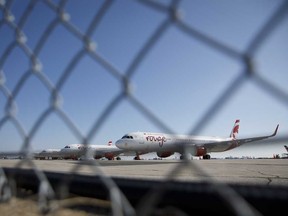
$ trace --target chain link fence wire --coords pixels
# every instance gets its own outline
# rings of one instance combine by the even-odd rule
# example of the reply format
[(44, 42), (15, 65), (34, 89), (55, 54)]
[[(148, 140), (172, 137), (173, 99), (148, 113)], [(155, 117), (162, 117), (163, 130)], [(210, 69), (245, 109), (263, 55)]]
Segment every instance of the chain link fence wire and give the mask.
[[(16, 169), (27, 166), (33, 170), (39, 182), (38, 197), (40, 212), (45, 213), (55, 210), (61, 201), (54, 202), (56, 192), (68, 190), (69, 183), (55, 191), (51, 186), (44, 171), (39, 169), (32, 158), (33, 152), (32, 142), (43, 126), (55, 115), (69, 129), (71, 134), (81, 143), (90, 144), (119, 106), (127, 102), (155, 126), (166, 132), (174, 133), (173, 129), (168, 125), (141, 100), (134, 92), (133, 77), (138, 76), (140, 66), (165, 36), (171, 28), (185, 35), (226, 58), (241, 62), (242, 68), (238, 75), (227, 84), (223, 90), (190, 130), (190, 134), (197, 134), (207, 126), (210, 122), (237, 94), (243, 85), (250, 81), (257, 88), (274, 99), (282, 106), (288, 107), (288, 96), (287, 91), (261, 75), (261, 71), (257, 70), (254, 64), (257, 52), (261, 49), (278, 28), (287, 20), (288, 8), (288, 1), (280, 1), (277, 7), (273, 12), (261, 25), (244, 50), (240, 50), (223, 42), (185, 22), (183, 18), (190, 11), (182, 7), (183, 0), (161, 1), (144, 0), (140, 1), (124, 1), (120, 4), (136, 4), (161, 16), (160, 21), (153, 23), (155, 27), (134, 54), (126, 69), (120, 69), (114, 66), (111, 60), (97, 51), (97, 41), (94, 36), (98, 31), (115, 4), (119, 4), (118, 1), (108, 0), (95, 2), (94, 17), (86, 24), (86, 30), (74, 23), (69, 11), (69, 5), (72, 1), (62, 0), (56, 1), (48, 0), (14, 1), (0, 0), (0, 33), (1, 37), (0, 72), (0, 80), (1, 104), (3, 111), (0, 120), (0, 133), (7, 127), (13, 126), (15, 134), (21, 141), (21, 146), (17, 151), (25, 158), (16, 164)], [(71, 116), (62, 106), (66, 98), (61, 95), (69, 80), (78, 70), (79, 65), (88, 58), (102, 68), (108, 75), (113, 77), (120, 87), (119, 91), (109, 100), (86, 134), (83, 133), (80, 124), (75, 122)], [(147, 215), (152, 214), (160, 200), (165, 198), (163, 194), (167, 190), (167, 186), (164, 182), (161, 187), (153, 188), (147, 193), (137, 207), (132, 206), (112, 178), (108, 176), (103, 172), (97, 160), (77, 164), (71, 171), (71, 176), (84, 166), (90, 167), (95, 175), (99, 176), (109, 195), (111, 203), (111, 211), (107, 214), (118, 215)], [(36, 119), (30, 122), (30, 127), (23, 123), (18, 113), (22, 108), (17, 102), (19, 98), (31, 79), (37, 79), (48, 92), (48, 96), (45, 100), (48, 105), (44, 105)], [(57, 78), (45, 69), (46, 65), (53, 62), (45, 60), (44, 50), (49, 48), (52, 44), (59, 47), (59, 52), (62, 52), (60, 44), (53, 44), (54, 33), (60, 28), (64, 31), (62, 38), (71, 38), (78, 47), (71, 52), (66, 50), (70, 60), (61, 67), (61, 71)], [(227, 185), (220, 184), (212, 178), (208, 182), (213, 190), (224, 200), (235, 215), (261, 215), (237, 193)], [(31, 31), (29, 24), (34, 17), (34, 13), (39, 15), (44, 12), (50, 15), (43, 24), (39, 21), (42, 31), (38, 39), (31, 42), (31, 38), (27, 37), (27, 31)], [(191, 169), (201, 173), (204, 177), (209, 175), (187, 158), (166, 176), (165, 181), (168, 185), (182, 169)], [(13, 198), (13, 193), (8, 185), (8, 179), (3, 169), (0, 167), (0, 197), (2, 202)], [(15, 65), (19, 64), (22, 69), (21, 73), (14, 76), (10, 61)], [(288, 135), (275, 137), (272, 142), (277, 143), (288, 142)], [(15, 52), (20, 52), (26, 60), (22, 61), (13, 58)], [(178, 209), (177, 215), (186, 215)], [(132, 40), (132, 36), (127, 34), (127, 40)], [(9, 81), (14, 77), (14, 87)], [(19, 7), (23, 11), (21, 17), (19, 11)], [(5, 140), (1, 140), (1, 145), (5, 145)], [(118, 35), (113, 35), (111, 41)], [(33, 89), (36, 93), (39, 89)], [(32, 31), (40, 26), (37, 25)]]

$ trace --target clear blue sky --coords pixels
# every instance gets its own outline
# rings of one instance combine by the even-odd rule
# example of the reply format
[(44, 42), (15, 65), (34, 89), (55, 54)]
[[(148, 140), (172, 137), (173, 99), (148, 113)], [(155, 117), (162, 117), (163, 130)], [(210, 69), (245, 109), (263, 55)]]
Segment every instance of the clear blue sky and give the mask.
[[(161, 36), (138, 66), (131, 77), (132, 93), (137, 99), (175, 133), (186, 134), (194, 130), (205, 114), (229, 86), (243, 71), (245, 66), (240, 58), (233, 58), (213, 48), (194, 37), (180, 30), (177, 26), (172, 24)], [(228, 136), (236, 119), (241, 119), (239, 137), (246, 137), (271, 134), (279, 123), (279, 137), (288, 133), (288, 104), (287, 100), (288, 84), (288, 16), (286, 15), (267, 37), (254, 54), (253, 61), (256, 73), (286, 94), (286, 100), (280, 100), (259, 86), (253, 79), (244, 81), (227, 101), (197, 134), (201, 135)], [(279, 0), (231, 1), (227, 0), (217, 1), (199, 1), (181, 1), (178, 7), (181, 15), (181, 21), (199, 32), (240, 53), (244, 53), (255, 36), (283, 2)], [(125, 74), (135, 57), (148, 39), (167, 18), (168, 14), (134, 1), (124, 0), (114, 2), (109, 8), (99, 25), (92, 34), (91, 39), (96, 45), (95, 52), (112, 64), (121, 74)], [(59, 91), (63, 101), (61, 108), (79, 129), (83, 136), (87, 136), (90, 130), (109, 104), (122, 89), (122, 83), (90, 56), (86, 53), (77, 63), (71, 74)], [(38, 56), (45, 76), (55, 86), (74, 57), (83, 47), (84, 43), (59, 22), (49, 36)], [(105, 144), (111, 139), (114, 143), (127, 132), (136, 131), (145, 131), (166, 132), (149, 119), (126, 99), (116, 106), (100, 128), (94, 134), (89, 142), (95, 144)], [(16, 97), (17, 109), (16, 117), (25, 130), (28, 135), (35, 123), (49, 106), (51, 93), (34, 74), (26, 80)], [(32, 149), (61, 148), (68, 144), (81, 142), (55, 112), (48, 116), (31, 140)], [(42, 1), (37, 3), (27, 19), (22, 30), (27, 37), (26, 45), (33, 51), (45, 29), (56, 19), (55, 12)], [(93, 18), (105, 1), (89, 1), (71, 0), (66, 3), (64, 9), (70, 18), (69, 23), (84, 34)], [(20, 47), (14, 48), (0, 68), (5, 75), (6, 81), (4, 85), (11, 92), (15, 92), (15, 88), (20, 79), (31, 67), (31, 63)], [(240, 148), (221, 154), (212, 154), (212, 156), (270, 156), (284, 152), (284, 143), (269, 145), (258, 142), (257, 146)], [(0, 129), (0, 151), (17, 150), (23, 145), (23, 140), (13, 123), (7, 121)], [(15, 38), (15, 31), (5, 23), (0, 25), (0, 57)], [(10, 10), (15, 18), (14, 23), (19, 25), (19, 20), (30, 1), (13, 1)], [(0, 90), (0, 120), (4, 119), (7, 99)], [(168, 5), (170, 1), (157, 1), (164, 5)], [(4, 16), (2, 8), (0, 14), (1, 22)], [(60, 1), (51, 1), (57, 5)]]

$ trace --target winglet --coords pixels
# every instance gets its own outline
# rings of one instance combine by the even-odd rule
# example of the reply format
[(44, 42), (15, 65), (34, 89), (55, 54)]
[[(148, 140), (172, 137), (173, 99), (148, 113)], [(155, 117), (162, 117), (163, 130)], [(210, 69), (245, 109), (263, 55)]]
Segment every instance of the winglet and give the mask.
[(274, 132), (271, 136), (272, 137), (276, 135), (278, 130), (279, 124), (278, 124)]

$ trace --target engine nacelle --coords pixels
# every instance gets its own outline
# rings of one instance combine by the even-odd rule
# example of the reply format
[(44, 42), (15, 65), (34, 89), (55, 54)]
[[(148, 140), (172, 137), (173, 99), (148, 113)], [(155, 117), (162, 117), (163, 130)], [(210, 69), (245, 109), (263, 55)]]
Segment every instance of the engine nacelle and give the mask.
[(170, 156), (174, 154), (174, 152), (171, 152), (167, 151), (165, 152), (157, 152), (157, 156), (163, 158), (169, 157)]
[(114, 160), (115, 155), (112, 153), (105, 153), (104, 156), (106, 158), (109, 160)]
[(191, 153), (192, 156), (203, 156), (207, 154), (207, 151), (205, 147), (201, 146), (189, 146), (187, 150), (190, 154)]

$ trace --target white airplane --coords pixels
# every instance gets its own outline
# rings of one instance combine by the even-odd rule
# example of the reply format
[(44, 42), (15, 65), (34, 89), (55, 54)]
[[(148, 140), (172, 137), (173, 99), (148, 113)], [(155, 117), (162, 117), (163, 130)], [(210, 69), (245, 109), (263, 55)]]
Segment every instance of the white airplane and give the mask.
[[(33, 158), (42, 160), (49, 159), (72, 159), (76, 160), (80, 159), (85, 156), (86, 152), (88, 151), (89, 158), (99, 159), (104, 157), (108, 159), (108, 160), (112, 160), (116, 157), (117, 160), (121, 160), (120, 155), (130, 156), (136, 154), (133, 152), (128, 152), (124, 150), (120, 149), (115, 146), (112, 146), (112, 141), (108, 141), (108, 145), (94, 145), (74, 144), (66, 145), (64, 148), (60, 149), (47, 149), (33, 153), (32, 154)], [(18, 158), (20, 159), (26, 157), (25, 152), (0, 152), (0, 159), (3, 158)]]
[(65, 147), (61, 149), (60, 153), (64, 159), (72, 159), (77, 160), (83, 158), (86, 153), (88, 150), (88, 155), (92, 155), (90, 156), (95, 159), (99, 159), (104, 157), (108, 159), (108, 160), (112, 160), (116, 157), (117, 161), (118, 160), (122, 159), (118, 156), (126, 150), (119, 149), (118, 147), (112, 145), (112, 141), (108, 141), (108, 145), (94, 145), (74, 144), (66, 145)]
[(62, 158), (61, 154), (60, 153), (60, 149), (46, 149), (42, 151), (37, 153), (34, 153), (34, 158), (37, 159), (43, 160), (46, 159), (50, 159), (55, 160), (53, 159), (58, 159)]
[(125, 135), (120, 139), (116, 141), (116, 146), (121, 149), (126, 150), (132, 151), (136, 152), (135, 160), (140, 160), (139, 155), (144, 154), (150, 152), (157, 152), (157, 156), (163, 158), (168, 157), (172, 155), (176, 152), (181, 154), (180, 160), (184, 158), (184, 154), (188, 151), (192, 156), (196, 156), (203, 157), (203, 159), (210, 159), (210, 155), (207, 153), (216, 152), (221, 152), (233, 149), (243, 144), (256, 141), (262, 140), (276, 135), (279, 125), (279, 123), (272, 135), (256, 137), (240, 139), (235, 139), (238, 133), (240, 120), (236, 120), (231, 132), (230, 137), (225, 138), (206, 136), (177, 135), (175, 134), (154, 133), (148, 132), (135, 132), (129, 133)]
[[(45, 149), (45, 150), (33, 152), (34, 153), (28, 154), (31, 156), (35, 159), (45, 160), (46, 159), (58, 159), (62, 158), (62, 155), (60, 153), (60, 149)], [(26, 157), (27, 152), (19, 151), (14, 151), (12, 152), (1, 152), (0, 154), (0, 158), (15, 159), (22, 159)]]

